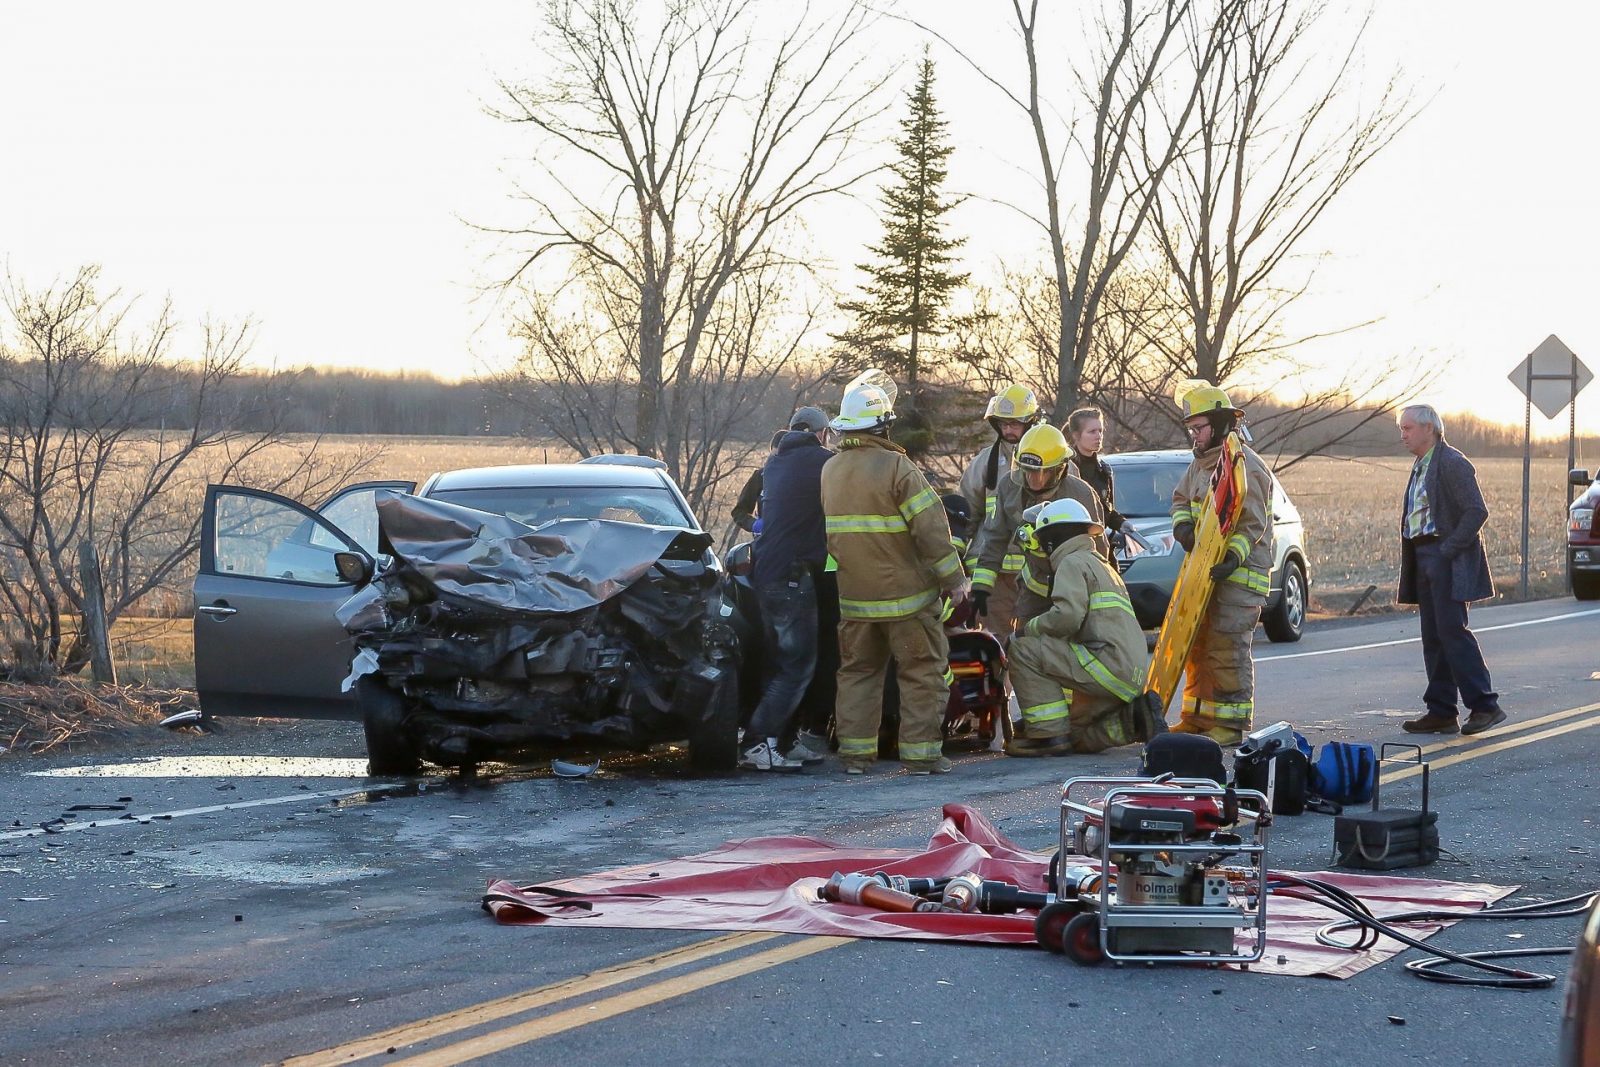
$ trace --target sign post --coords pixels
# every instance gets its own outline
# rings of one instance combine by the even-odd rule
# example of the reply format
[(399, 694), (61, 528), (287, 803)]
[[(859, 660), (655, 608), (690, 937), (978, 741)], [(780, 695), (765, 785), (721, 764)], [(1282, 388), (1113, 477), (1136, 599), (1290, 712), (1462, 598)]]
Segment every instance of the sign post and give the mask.
[[(1536, 406), (1547, 419), (1552, 419), (1569, 406), (1568, 471), (1576, 463), (1575, 398), (1593, 379), (1592, 371), (1558, 338), (1552, 333), (1507, 377), (1525, 395), (1525, 417), (1522, 492), (1521, 564), (1519, 594), (1525, 600), (1529, 594), (1529, 561), (1531, 478), (1531, 415)], [(1570, 483), (1567, 489), (1567, 503), (1572, 502)]]

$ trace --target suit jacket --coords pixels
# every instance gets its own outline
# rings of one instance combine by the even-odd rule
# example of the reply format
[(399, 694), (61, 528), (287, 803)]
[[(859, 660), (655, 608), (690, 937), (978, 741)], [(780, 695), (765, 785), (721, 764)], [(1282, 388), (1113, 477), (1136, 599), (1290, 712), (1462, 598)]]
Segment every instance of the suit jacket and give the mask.
[[(1424, 478), (1442, 555), (1450, 561), (1451, 599), (1467, 602), (1488, 599), (1495, 594), (1485, 551), (1479, 535), (1488, 515), (1473, 465), (1462, 453), (1440, 439)], [(1403, 501), (1400, 525), (1402, 536), (1401, 563), (1397, 603), (1414, 604), (1418, 601), (1415, 550), (1411, 543), (1404, 539), (1405, 505)]]

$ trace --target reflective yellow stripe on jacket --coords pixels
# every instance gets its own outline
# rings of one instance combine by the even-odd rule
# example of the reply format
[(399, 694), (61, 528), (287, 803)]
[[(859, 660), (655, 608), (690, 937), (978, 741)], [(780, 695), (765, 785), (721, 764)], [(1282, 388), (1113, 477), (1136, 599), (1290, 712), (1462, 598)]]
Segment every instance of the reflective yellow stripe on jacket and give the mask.
[(1120, 610), (1137, 619), (1137, 616), (1129, 599), (1125, 594), (1112, 590), (1091, 593), (1089, 599), (1089, 610), (1110, 609)]
[(1243, 585), (1253, 592), (1266, 596), (1270, 591), (1270, 576), (1264, 573), (1242, 566), (1228, 576), (1227, 581)]
[(892, 516), (868, 515), (830, 515), (825, 518), (825, 532), (832, 534), (855, 533), (902, 533), (908, 531), (907, 520), (898, 515)]
[(856, 620), (874, 620), (904, 618), (915, 614), (935, 602), (940, 594), (936, 588), (912, 596), (893, 600), (856, 600), (840, 597), (841, 618)]

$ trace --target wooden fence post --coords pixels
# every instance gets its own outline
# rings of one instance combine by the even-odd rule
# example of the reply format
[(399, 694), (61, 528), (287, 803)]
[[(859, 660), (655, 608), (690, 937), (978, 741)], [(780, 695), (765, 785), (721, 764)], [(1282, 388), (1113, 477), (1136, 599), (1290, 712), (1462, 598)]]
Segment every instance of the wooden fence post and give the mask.
[(97, 684), (115, 685), (117, 680), (111, 653), (108, 628), (105, 615), (102, 579), (97, 552), (92, 542), (85, 540), (79, 544), (79, 570), (84, 602), (83, 626), (85, 638), (88, 644), (92, 677)]

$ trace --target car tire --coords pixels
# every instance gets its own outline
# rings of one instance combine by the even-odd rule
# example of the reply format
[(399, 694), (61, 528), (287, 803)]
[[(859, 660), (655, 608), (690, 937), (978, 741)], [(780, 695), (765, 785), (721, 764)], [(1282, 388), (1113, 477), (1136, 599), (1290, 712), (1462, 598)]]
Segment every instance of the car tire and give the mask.
[(727, 773), (736, 769), (738, 758), (738, 732), (740, 720), (739, 671), (735, 665), (723, 665), (723, 676), (712, 695), (710, 714), (692, 723), (688, 739), (688, 761), (693, 770), (706, 773)]
[(1570, 580), (1572, 594), (1576, 599), (1585, 601), (1600, 599), (1600, 575), (1579, 574), (1573, 573)]
[(1299, 641), (1302, 636), (1308, 601), (1308, 587), (1302, 566), (1295, 559), (1290, 559), (1285, 566), (1283, 582), (1279, 597), (1263, 615), (1263, 623), (1266, 634), (1272, 642), (1291, 643)]
[(375, 677), (363, 677), (357, 681), (357, 706), (361, 713), (368, 758), (368, 775), (376, 777), (415, 775), (420, 770), (422, 761), (416, 748), (404, 734), (403, 725), (406, 710), (403, 696)]

